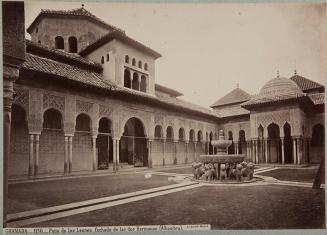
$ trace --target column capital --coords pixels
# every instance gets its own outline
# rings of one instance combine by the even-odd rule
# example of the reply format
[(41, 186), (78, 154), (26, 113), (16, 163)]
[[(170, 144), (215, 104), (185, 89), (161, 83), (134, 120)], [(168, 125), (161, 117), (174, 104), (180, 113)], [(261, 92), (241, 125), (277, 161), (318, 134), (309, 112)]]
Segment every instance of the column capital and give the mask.
[(29, 135), (41, 135), (41, 132), (29, 132)]
[(74, 133), (64, 133), (64, 136), (67, 137), (73, 137), (74, 135)]
[(112, 137), (112, 141), (113, 140), (119, 141), (121, 137)]

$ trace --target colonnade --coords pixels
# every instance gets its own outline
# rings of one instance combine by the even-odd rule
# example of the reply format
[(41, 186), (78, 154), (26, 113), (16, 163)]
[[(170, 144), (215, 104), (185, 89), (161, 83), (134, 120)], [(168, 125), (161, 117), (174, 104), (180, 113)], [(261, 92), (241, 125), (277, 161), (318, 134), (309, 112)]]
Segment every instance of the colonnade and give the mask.
[[(250, 156), (250, 160), (256, 164), (261, 163), (271, 163), (271, 156), (270, 149), (271, 147), (269, 138), (253, 138), (251, 141), (247, 141), (247, 155)], [(297, 165), (302, 164), (309, 163), (310, 144), (311, 138), (305, 138), (301, 136), (292, 136), (292, 162), (288, 163)], [(277, 163), (282, 164), (286, 164), (285, 159), (286, 159), (285, 152), (285, 139), (286, 138), (282, 137), (278, 140), (280, 145), (281, 151), (281, 156), (277, 158)], [(259, 160), (259, 154), (263, 156), (264, 162)], [(275, 147), (276, 152), (280, 151)]]

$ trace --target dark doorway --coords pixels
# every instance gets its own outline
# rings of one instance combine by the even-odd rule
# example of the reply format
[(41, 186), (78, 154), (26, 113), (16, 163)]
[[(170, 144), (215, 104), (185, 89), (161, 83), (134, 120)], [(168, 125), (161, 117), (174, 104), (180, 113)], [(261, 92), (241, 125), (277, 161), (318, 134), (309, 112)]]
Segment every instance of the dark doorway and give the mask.
[(109, 119), (105, 118), (101, 118), (99, 121), (99, 124), (97, 141), (96, 146), (97, 144), (98, 158), (98, 169), (100, 170), (105, 169), (109, 169), (109, 163), (110, 165), (113, 161), (113, 146), (111, 132), (111, 123)]
[(142, 123), (139, 119), (135, 118), (130, 118), (126, 123), (124, 128), (124, 132), (120, 142), (120, 161), (122, 165), (129, 165), (137, 167), (148, 166), (148, 156), (147, 141), (145, 137), (144, 128)]
[(290, 125), (286, 122), (284, 126), (284, 153), (285, 163), (292, 163), (292, 159), (293, 151), (292, 144), (291, 129)]
[(270, 155), (269, 153), (271, 163), (280, 163), (282, 162), (281, 157), (282, 149), (281, 151), (280, 136), (280, 132), (279, 127), (277, 124), (273, 123), (268, 126), (268, 133), (269, 145), (269, 149)]

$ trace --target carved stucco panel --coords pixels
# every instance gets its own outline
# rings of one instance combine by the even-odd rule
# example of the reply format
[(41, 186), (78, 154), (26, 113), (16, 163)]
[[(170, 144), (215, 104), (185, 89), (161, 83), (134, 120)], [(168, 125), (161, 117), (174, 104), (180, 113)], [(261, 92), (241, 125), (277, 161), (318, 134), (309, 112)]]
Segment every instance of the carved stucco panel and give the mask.
[(15, 104), (17, 104), (25, 108), (26, 112), (28, 112), (29, 106), (29, 91), (27, 89), (23, 89), (15, 88), (14, 90), (15, 94), (13, 102)]
[(91, 114), (93, 105), (93, 103), (91, 103), (79, 100), (76, 100), (76, 112), (79, 113), (86, 113)]
[(60, 96), (53, 95), (53, 94), (52, 94), (47, 93), (43, 94), (43, 108), (44, 110), (49, 108), (53, 108), (58, 110), (62, 112), (62, 114), (65, 110), (65, 98)]
[(278, 110), (280, 111), (275, 111), (271, 112), (256, 114), (256, 127), (259, 127), (260, 123), (263, 127), (268, 127), (271, 123), (275, 123), (279, 125), (279, 126), (283, 126), (285, 123), (286, 122), (291, 122), (290, 114), (290, 110)]
[(99, 105), (99, 118), (104, 117), (110, 118), (112, 117), (113, 109), (114, 108), (103, 105)]

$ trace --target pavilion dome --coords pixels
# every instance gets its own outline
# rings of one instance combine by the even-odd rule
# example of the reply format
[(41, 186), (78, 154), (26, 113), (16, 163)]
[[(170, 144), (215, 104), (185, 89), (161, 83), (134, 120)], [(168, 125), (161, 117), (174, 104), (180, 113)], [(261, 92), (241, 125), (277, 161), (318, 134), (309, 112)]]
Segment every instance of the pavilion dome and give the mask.
[(267, 82), (261, 89), (259, 93), (260, 96), (269, 95), (276, 95), (288, 93), (302, 93), (301, 89), (298, 86), (294, 81), (288, 78), (282, 77), (277, 77)]

